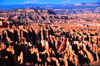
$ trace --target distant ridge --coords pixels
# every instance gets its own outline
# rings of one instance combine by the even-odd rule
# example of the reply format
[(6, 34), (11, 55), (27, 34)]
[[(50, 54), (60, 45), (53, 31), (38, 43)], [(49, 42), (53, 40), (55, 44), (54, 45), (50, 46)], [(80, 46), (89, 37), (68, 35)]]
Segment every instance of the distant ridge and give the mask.
[(52, 10), (56, 13), (65, 14), (72, 14), (85, 13), (100, 13), (100, 2), (96, 2), (92, 3), (82, 3), (68, 4), (63, 4), (65, 5), (59, 4), (26, 4), (12, 5), (0, 5), (0, 11), (3, 10), (3, 11), (8, 10), (10, 10), (13, 9), (11, 10), (16, 9), (24, 9), (22, 8), (26, 9), (24, 8), (33, 9), (47, 9)]

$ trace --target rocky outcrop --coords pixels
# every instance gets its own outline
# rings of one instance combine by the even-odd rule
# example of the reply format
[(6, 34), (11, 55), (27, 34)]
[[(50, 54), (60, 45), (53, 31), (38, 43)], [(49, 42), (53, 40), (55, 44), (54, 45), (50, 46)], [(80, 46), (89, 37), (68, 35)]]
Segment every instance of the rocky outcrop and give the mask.
[[(6, 14), (5, 17), (7, 17), (7, 20), (9, 18), (22, 21), (32, 22), (36, 21), (34, 22), (49, 22), (47, 21), (52, 22), (64, 20), (68, 20), (70, 18), (66, 15), (56, 15), (56, 13), (51, 10), (37, 9), (16, 9), (18, 10), (14, 10), (4, 13)], [(5, 15), (1, 14), (3, 16)]]

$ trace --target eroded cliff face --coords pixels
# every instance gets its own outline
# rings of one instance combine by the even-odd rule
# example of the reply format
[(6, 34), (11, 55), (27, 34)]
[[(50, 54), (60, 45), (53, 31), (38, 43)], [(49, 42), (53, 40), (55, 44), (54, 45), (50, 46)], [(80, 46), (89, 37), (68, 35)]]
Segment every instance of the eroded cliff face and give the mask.
[[(76, 26), (69, 26), (71, 25), (64, 27), (66, 28), (60, 28), (61, 25), (59, 24), (50, 24), (52, 25), (47, 24), (31, 23), (23, 24), (26, 22), (20, 22), (19, 20), (19, 24), (15, 25), (15, 23), (11, 21), (4, 20), (0, 21), (1, 25), (0, 26), (0, 59), (1, 57), (0, 61), (5, 62), (6, 65), (8, 63), (4, 61), (4, 58), (6, 61), (10, 60), (9, 62), (9, 66), (12, 65), (19, 65), (19, 66), (23, 64), (24, 65), (37, 65), (35, 64), (42, 65), (56, 65), (58, 66), (63, 65), (68, 66), (73, 65), (77, 65), (79, 66), (85, 63), (90, 64), (88, 63), (92, 63), (95, 61), (99, 62), (100, 56), (100, 33), (99, 26), (80, 26), (74, 25)], [(57, 29), (61, 32), (57, 32), (55, 31)], [(35, 59), (35, 60), (33, 59), (34, 57)], [(10, 51), (10, 55), (9, 53)], [(1, 60), (2, 58), (3, 60)], [(4, 65), (3, 63), (2, 65)], [(50, 64), (47, 64), (48, 63)]]
[(66, 15), (56, 15), (56, 13), (55, 13), (51, 10), (46, 10), (40, 9), (42, 10), (38, 9), (16, 9), (18, 10), (13, 10), (5, 13), (1, 13), (0, 15), (2, 15), (0, 17), (11, 18), (11, 19), (15, 19), (23, 21), (34, 22), (49, 22), (49, 23), (58, 21), (67, 20), (70, 18)]
[[(11, 60), (9, 62), (9, 66), (11, 65), (15, 65), (17, 64), (18, 66), (25, 65), (51, 65), (58, 66), (62, 65), (67, 66), (78, 66), (76, 65), (80, 66), (83, 64), (87, 63), (87, 64), (95, 62), (99, 62), (100, 56), (100, 18), (100, 14), (75, 14), (65, 15), (51, 14), (46, 10), (21, 9), (17, 9), (19, 10), (16, 10), (4, 13), (0, 13), (2, 17), (3, 18), (0, 18), (0, 58), (1, 58), (0, 61), (2, 61), (2, 65), (4, 65), (3, 62), (5, 62), (6, 65), (8, 63), (6, 61)], [(87, 21), (87, 19), (91, 19), (91, 21)], [(34, 21), (38, 21), (36, 23), (32, 22)], [(48, 20), (47, 22), (45, 21)], [(10, 55), (9, 53), (10, 51)], [(5, 61), (3, 60), (7, 60)], [(41, 23), (42, 22), (44, 23)]]

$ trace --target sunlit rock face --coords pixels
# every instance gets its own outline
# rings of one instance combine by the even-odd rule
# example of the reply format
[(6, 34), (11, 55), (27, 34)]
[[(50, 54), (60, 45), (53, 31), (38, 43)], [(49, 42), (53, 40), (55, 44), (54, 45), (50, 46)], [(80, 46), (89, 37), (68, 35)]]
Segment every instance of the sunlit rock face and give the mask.
[[(77, 14), (73, 16), (74, 15), (60, 15), (54, 14), (52, 15), (47, 13), (50, 11), (46, 10), (27, 10), (19, 9), (16, 11), (14, 11), (8, 12), (7, 16), (9, 16), (12, 18), (1, 19), (0, 22), (0, 61), (1, 61), (0, 65), (10, 66), (13, 65), (13, 66), (17, 65), (19, 66), (24, 65), (38, 65), (63, 66), (61, 65), (68, 66), (72, 66), (76, 65), (78, 66), (86, 64), (90, 64), (94, 62), (99, 62), (100, 56), (100, 33), (99, 35), (100, 29), (99, 23), (100, 21), (98, 16), (100, 15), (99, 13), (97, 17), (96, 15), (98, 14)], [(36, 23), (28, 21), (26, 21), (20, 20), (24, 18), (26, 19), (27, 16), (27, 20), (32, 20), (30, 19), (38, 20), (38, 22)], [(16, 15), (17, 15), (19, 20), (13, 19), (13, 16)], [(88, 18), (90, 17), (90, 19), (94, 18), (94, 20), (90, 21), (85, 20)], [(47, 23), (44, 22), (42, 23), (41, 24), (40, 20), (43, 21), (47, 20), (48, 19)], [(10, 15), (15, 12), (17, 12), (12, 16)], [(35, 16), (36, 17), (30, 17), (31, 15), (34, 16), (35, 13)], [(30, 12), (34, 13), (29, 15)], [(47, 15), (43, 15), (44, 12)], [(51, 21), (53, 22), (49, 22), (49, 20)], [(4, 62), (5, 64), (2, 63)], [(50, 12), (52, 12), (51, 10)], [(40, 12), (41, 14), (39, 14)], [(42, 14), (42, 16), (40, 15)], [(37, 15), (39, 16), (36, 16)]]

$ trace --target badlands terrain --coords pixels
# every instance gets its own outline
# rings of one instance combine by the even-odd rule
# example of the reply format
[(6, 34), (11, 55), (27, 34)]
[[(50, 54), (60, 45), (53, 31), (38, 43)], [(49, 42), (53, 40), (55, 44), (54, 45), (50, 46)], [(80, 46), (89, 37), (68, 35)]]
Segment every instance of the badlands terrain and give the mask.
[(17, 10), (7, 11), (3, 13), (0, 13), (0, 63), (1, 61), (0, 66), (96, 66), (100, 66), (100, 24), (100, 13), (96, 13), (74, 14), (64, 15), (58, 14), (52, 11), (53, 10), (39, 9), (15, 9)]

